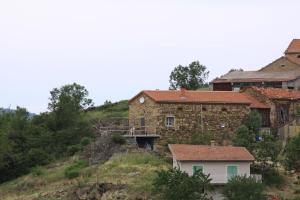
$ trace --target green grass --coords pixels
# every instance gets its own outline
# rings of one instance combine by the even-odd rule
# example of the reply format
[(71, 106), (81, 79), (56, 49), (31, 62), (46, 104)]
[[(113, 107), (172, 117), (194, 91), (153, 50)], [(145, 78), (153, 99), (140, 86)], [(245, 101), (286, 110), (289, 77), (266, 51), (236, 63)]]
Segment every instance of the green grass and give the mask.
[(89, 120), (105, 118), (114, 118), (112, 117), (121, 118), (127, 118), (128, 116), (128, 111), (129, 109), (128, 102), (127, 100), (123, 100), (115, 103), (106, 104), (101, 106), (99, 106), (86, 112), (86, 116)]
[[(137, 153), (129, 153), (116, 155), (107, 162), (92, 166), (87, 166), (80, 161), (79, 157), (74, 156), (64, 160), (61, 160), (44, 167), (34, 168), (30, 174), (0, 185), (0, 200), (13, 200), (50, 199), (41, 197), (44, 194), (51, 194), (57, 191), (66, 190), (66, 191), (86, 185), (90, 185), (96, 182), (103, 183), (125, 184), (125, 195), (130, 195), (129, 199), (134, 199), (138, 196), (151, 196), (152, 181), (156, 174), (155, 171), (162, 169), (166, 169), (171, 166), (161, 157), (154, 154), (143, 152)], [(65, 178), (65, 170), (72, 168), (80, 168), (80, 173), (79, 177), (72, 179)]]

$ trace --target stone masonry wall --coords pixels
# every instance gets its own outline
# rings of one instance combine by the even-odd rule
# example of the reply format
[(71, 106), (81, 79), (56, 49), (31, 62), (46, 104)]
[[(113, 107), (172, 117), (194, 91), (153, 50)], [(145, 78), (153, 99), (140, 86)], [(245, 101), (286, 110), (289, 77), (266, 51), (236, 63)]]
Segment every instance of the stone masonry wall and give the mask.
[[(250, 111), (249, 106), (244, 104), (196, 104), (164, 103), (157, 103), (145, 95), (142, 94), (132, 101), (130, 102), (129, 109), (129, 125), (136, 128), (140, 127), (140, 118), (145, 116), (146, 133), (156, 133), (161, 135), (161, 138), (158, 143), (161, 144), (165, 144), (174, 138), (185, 140), (190, 139), (193, 134), (207, 133), (212, 134), (216, 142), (226, 144), (231, 140), (236, 130), (241, 124), (241, 122)], [(166, 116), (175, 116), (175, 123), (174, 127), (166, 127)], [(145, 102), (142, 104), (138, 101), (141, 96), (145, 97)]]
[[(208, 133), (213, 135), (213, 138), (219, 143), (228, 144), (232, 138), (235, 132), (240, 125), (245, 116), (250, 112), (250, 108), (246, 105), (234, 104), (160, 104), (158, 122), (158, 131), (162, 136), (161, 142), (164, 143), (169, 139), (176, 137), (178, 139), (189, 139), (194, 134)], [(175, 127), (166, 127), (166, 116), (175, 116)]]
[[(159, 109), (158, 104), (157, 104), (151, 99), (148, 96), (144, 95), (140, 95), (129, 104), (129, 125), (130, 127), (134, 127), (137, 129), (141, 127), (141, 118), (145, 117), (145, 131), (150, 134), (154, 134), (156, 133), (158, 114), (159, 116), (158, 107)], [(144, 97), (145, 100), (143, 104), (140, 103), (139, 100), (140, 97)]]

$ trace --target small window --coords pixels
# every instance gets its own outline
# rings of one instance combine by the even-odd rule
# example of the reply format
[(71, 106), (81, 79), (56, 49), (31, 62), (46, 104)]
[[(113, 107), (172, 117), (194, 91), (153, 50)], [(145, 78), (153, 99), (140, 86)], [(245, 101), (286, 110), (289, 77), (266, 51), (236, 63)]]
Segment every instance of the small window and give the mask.
[(171, 116), (167, 116), (166, 119), (166, 126), (169, 127), (173, 127), (175, 123), (175, 117)]
[(206, 107), (202, 107), (202, 111), (205, 112), (207, 111), (207, 108)]
[(178, 107), (177, 109), (178, 111), (182, 111), (183, 109), (183, 107)]
[(297, 58), (300, 58), (300, 55), (298, 55)]
[(227, 108), (223, 107), (222, 108), (221, 110), (224, 112), (227, 112)]
[(229, 165), (228, 167), (227, 165), (227, 179), (230, 180), (234, 177), (238, 175), (237, 166), (233, 165)]
[(199, 171), (203, 173), (203, 166), (201, 165), (194, 165), (193, 168), (193, 174), (194, 174)]

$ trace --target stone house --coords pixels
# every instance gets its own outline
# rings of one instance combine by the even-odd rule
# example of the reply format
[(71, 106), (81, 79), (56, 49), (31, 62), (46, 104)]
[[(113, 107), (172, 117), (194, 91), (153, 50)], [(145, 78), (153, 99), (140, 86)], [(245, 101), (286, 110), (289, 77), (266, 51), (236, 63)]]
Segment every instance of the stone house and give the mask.
[[(228, 91), (188, 91), (184, 89), (179, 91), (177, 90), (166, 91), (156, 90), (146, 90), (139, 93), (129, 101), (129, 126), (135, 131), (132, 134), (140, 135), (140, 138), (147, 136), (160, 138), (159, 143), (164, 144), (170, 143), (173, 139), (182, 140), (190, 138), (194, 134), (210, 133), (217, 142), (223, 144), (229, 144), (237, 128), (241, 125), (242, 121), (251, 109), (256, 109), (263, 115), (262, 119), (264, 120), (262, 124), (266, 127), (270, 127), (270, 107), (266, 104), (259, 101), (248, 93), (244, 93)], [(148, 142), (153, 143), (153, 141), (149, 138)]]
[(250, 175), (250, 164), (254, 161), (254, 157), (251, 155), (247, 149), (243, 147), (221, 146), (215, 146), (212, 144), (211, 146), (201, 145), (172, 144), (168, 145), (173, 158), (173, 167), (192, 175), (199, 170), (205, 174), (209, 174), (211, 179), (212, 179), (211, 184), (225, 184), (233, 177), (238, 175), (241, 176), (245, 175), (249, 177)]
[(285, 135), (285, 133), (279, 130), (287, 125), (289, 126), (292, 124), (297, 127), (299, 124), (300, 98), (300, 91), (290, 90), (286, 89), (272, 88), (264, 88), (252, 87), (242, 91), (250, 95), (266, 105), (268, 105), (270, 109), (270, 126), (274, 131), (279, 131), (278, 135)]
[(285, 52), (285, 55), (283, 56), (257, 71), (236, 71), (230, 72), (218, 78), (214, 79), (211, 83), (213, 90), (218, 91), (227, 91), (238, 90), (253, 86), (258, 87), (288, 88), (289, 89), (300, 90), (300, 39), (294, 39), (290, 44)]

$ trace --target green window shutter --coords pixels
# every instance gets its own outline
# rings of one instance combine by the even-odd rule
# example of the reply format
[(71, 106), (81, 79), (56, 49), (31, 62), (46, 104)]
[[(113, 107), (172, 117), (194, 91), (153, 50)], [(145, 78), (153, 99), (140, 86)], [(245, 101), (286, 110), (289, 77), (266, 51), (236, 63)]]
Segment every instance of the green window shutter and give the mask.
[(203, 171), (203, 166), (199, 165), (194, 165), (193, 168), (193, 174), (194, 174), (198, 171), (204, 172)]
[(227, 176), (228, 180), (229, 180), (235, 176), (239, 175), (237, 173), (237, 166), (227, 166)]

